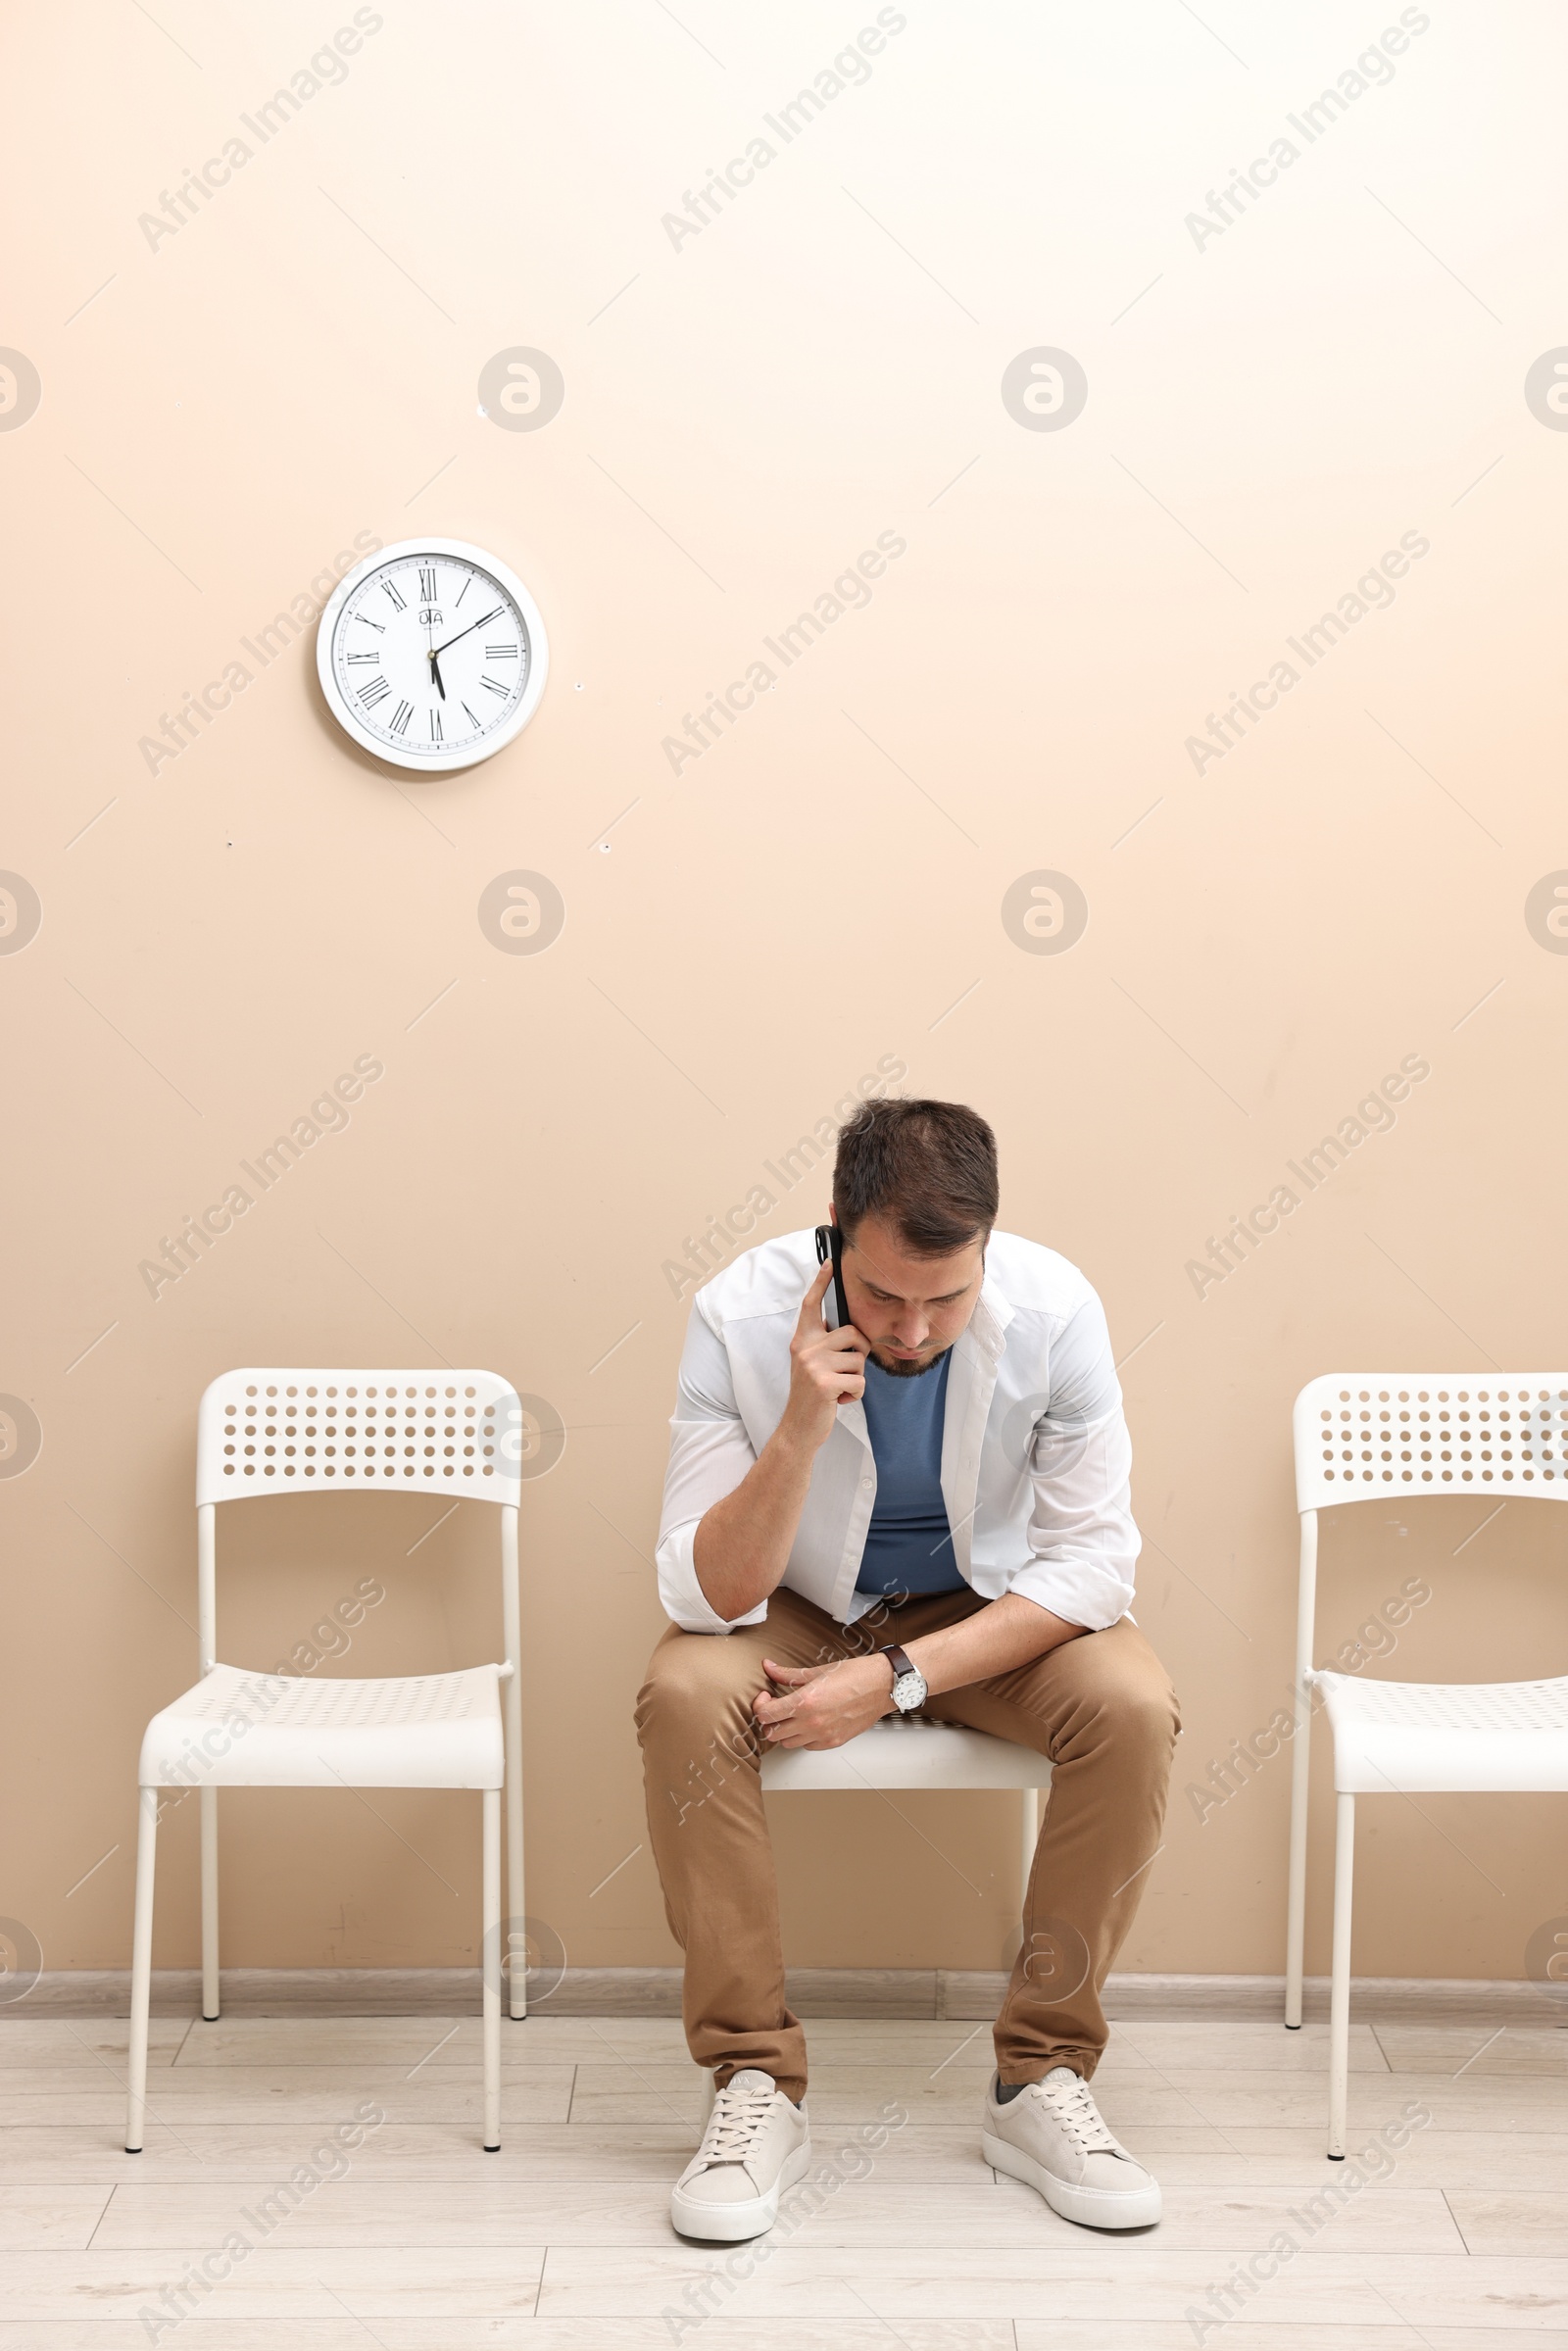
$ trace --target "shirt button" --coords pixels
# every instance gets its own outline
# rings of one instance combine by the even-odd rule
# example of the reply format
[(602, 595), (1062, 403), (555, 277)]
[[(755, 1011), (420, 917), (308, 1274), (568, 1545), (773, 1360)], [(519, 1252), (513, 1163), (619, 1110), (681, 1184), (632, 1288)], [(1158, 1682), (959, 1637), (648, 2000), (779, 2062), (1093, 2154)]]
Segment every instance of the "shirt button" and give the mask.
[(868, 1489), (872, 1486), (872, 1481), (870, 1477), (862, 1477), (861, 1484), (862, 1489)]

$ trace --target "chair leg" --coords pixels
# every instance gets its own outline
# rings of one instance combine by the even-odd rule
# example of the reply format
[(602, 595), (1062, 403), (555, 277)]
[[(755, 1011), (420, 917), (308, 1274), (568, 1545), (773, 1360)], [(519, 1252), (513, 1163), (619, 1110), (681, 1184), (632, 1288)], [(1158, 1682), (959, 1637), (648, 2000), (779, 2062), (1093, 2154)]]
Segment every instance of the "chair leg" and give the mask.
[(220, 2010), (218, 1837), (218, 1789), (205, 1785), (200, 1790), (200, 1853), (202, 1967), (202, 2013), (204, 2021), (219, 2021)]
[(1337, 1821), (1330, 2026), (1330, 2116), (1328, 2154), (1331, 2160), (1344, 2160), (1347, 2124), (1348, 2037), (1355, 1797), (1343, 1791), (1337, 1797)]
[(159, 1790), (154, 1787), (139, 1789), (137, 1863), (134, 1905), (129, 2031), (126, 2152), (140, 2152), (143, 2148), (150, 1996), (150, 1982)]
[[(1022, 1790), (1020, 1913), (1027, 1909), (1028, 1894), (1039, 1835), (1039, 1791), (1035, 1788)], [(1025, 1925), (1025, 1938), (1028, 1931)]]
[(1287, 1960), (1285, 2024), (1288, 2030), (1299, 2030), (1302, 2020), (1311, 1707), (1309, 1692), (1298, 1690), (1297, 1700), (1298, 1719), (1294, 1740), (1288, 1886)]
[(526, 1949), (524, 1869), (524, 1823), (522, 1793), (521, 1712), (520, 1684), (515, 1673), (505, 1686), (507, 1810), (507, 1908), (511, 1926), (512, 1947), (508, 1972), (509, 2014), (513, 2022), (526, 2018)]
[(482, 1903), (483, 1908), (482, 1962), (484, 2107), (484, 2151), (499, 2151), (501, 2072), (500, 2056), (501, 1891), (501, 1791), (487, 1788), (482, 1795), (483, 1812)]

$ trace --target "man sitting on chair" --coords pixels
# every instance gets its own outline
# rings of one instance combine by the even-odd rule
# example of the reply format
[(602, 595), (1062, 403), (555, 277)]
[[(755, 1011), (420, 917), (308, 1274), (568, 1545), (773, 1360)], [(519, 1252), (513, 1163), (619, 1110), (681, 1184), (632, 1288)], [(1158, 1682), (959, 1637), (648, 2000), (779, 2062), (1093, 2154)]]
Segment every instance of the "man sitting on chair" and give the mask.
[(835, 1749), (896, 1710), (973, 1727), (1048, 1755), (1054, 1769), (1025, 1903), (1022, 1944), (994, 2032), (997, 2072), (983, 2099), (983, 2159), (1034, 2186), (1063, 2216), (1102, 2228), (1145, 2227), (1160, 2217), (1159, 2187), (1105, 2129), (1087, 2085), (1108, 2038), (1100, 1990), (1132, 1921), (1159, 1841), (1178, 1717), (1167, 1675), (1128, 1613), (1140, 1540), (1130, 1510), (1130, 1447), (1103, 1309), (1084, 1276), (1046, 1247), (993, 1230), (999, 1202), (995, 1136), (973, 1109), (934, 1100), (868, 1102), (840, 1135), (832, 1188), (850, 1327), (829, 1327), (831, 1261), (816, 1271), (809, 1230), (763, 1243), (725, 1267), (694, 1298), (679, 1381), (658, 1555), (661, 1597), (672, 1623), (656, 1647), (637, 1705), (652, 1843), (671, 1928), (685, 1954), (684, 2020), (692, 2058), (714, 2073), (717, 2096), (701, 2147), (673, 2188), (672, 2224), (689, 2236), (736, 2241), (764, 2231), (809, 2160), (805, 2032), (786, 2002), (777, 1890), (759, 1776), (763, 1744)]

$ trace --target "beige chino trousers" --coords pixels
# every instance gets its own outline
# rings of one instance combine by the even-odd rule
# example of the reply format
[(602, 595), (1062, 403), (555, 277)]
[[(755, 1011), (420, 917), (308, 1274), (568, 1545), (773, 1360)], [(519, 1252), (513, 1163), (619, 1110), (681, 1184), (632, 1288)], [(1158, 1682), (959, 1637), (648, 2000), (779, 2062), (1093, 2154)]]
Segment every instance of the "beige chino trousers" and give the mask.
[[(656, 1646), (637, 1704), (651, 1841), (671, 1929), (685, 1955), (683, 2013), (690, 2054), (722, 2083), (742, 2066), (763, 2070), (795, 2100), (807, 2089), (806, 2033), (786, 2002), (777, 1886), (760, 1779), (760, 1739), (751, 1708), (765, 1684), (762, 1656), (798, 1666), (831, 1662), (946, 1628), (987, 1604), (973, 1592), (906, 1599), (849, 1627), (783, 1588), (770, 1596), (766, 1622), (718, 1637), (668, 1629)], [(1160, 1836), (1179, 1718), (1170, 1682), (1143, 1634), (1126, 1618), (1104, 1631), (1083, 1634), (1020, 1668), (929, 1698), (928, 1715), (994, 1734), (1048, 1755), (1054, 1768), (1025, 1902), (1022, 1943), (994, 2032), (1003, 2083), (1034, 2082), (1061, 2063), (1091, 2078), (1108, 2037), (1100, 1992), (1134, 1917)]]

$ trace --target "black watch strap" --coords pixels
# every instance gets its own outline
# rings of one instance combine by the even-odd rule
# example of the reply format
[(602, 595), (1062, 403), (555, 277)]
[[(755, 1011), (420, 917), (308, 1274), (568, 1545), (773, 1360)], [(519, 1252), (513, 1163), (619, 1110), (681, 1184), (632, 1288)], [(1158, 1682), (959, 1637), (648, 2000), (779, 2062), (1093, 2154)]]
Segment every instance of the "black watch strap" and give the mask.
[(887, 1657), (892, 1667), (895, 1681), (908, 1674), (916, 1674), (918, 1670), (904, 1648), (897, 1644), (888, 1644), (879, 1649), (877, 1653)]

